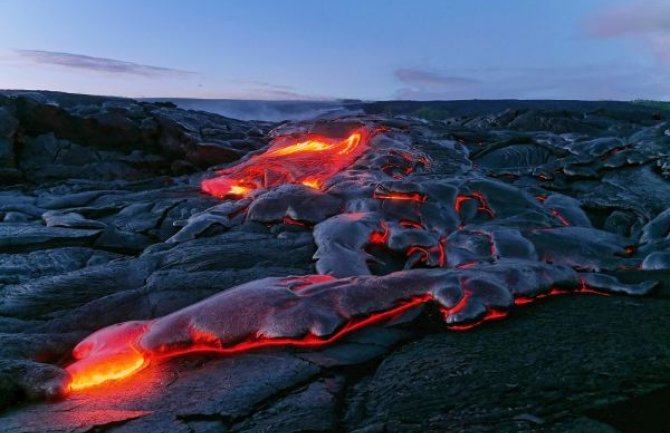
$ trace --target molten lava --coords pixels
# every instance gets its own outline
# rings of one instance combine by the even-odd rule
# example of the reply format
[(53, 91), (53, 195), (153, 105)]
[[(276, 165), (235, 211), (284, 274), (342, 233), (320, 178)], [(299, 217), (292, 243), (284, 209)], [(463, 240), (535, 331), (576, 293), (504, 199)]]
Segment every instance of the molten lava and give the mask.
[[(159, 346), (152, 351), (143, 344), (143, 340), (162, 319), (124, 323), (108, 327), (94, 333), (85, 339), (74, 348), (73, 355), (77, 360), (66, 368), (71, 377), (67, 391), (77, 391), (97, 386), (106, 382), (130, 377), (150, 365), (151, 361), (172, 358), (182, 355), (197, 353), (235, 354), (265, 347), (287, 346), (300, 347), (317, 347), (329, 344), (358, 329), (375, 324), (384, 323), (417, 306), (436, 301), (431, 293), (427, 293), (399, 300), (390, 308), (363, 316), (352, 317), (339, 330), (327, 337), (322, 337), (309, 333), (301, 337), (266, 337), (260, 334), (251, 335), (245, 340), (227, 346), (216, 333), (193, 326), (188, 328), (189, 344), (176, 346), (169, 344)], [(550, 291), (531, 298), (521, 296), (516, 298), (514, 304), (521, 305), (550, 296), (571, 293), (585, 293), (606, 294), (589, 288), (582, 279), (581, 286), (570, 290), (555, 288)], [(337, 279), (326, 275), (313, 275), (286, 279), (287, 284), (297, 291), (307, 290), (311, 285), (323, 283), (333, 283)], [(470, 323), (454, 323), (447, 326), (452, 330), (468, 330), (484, 322), (505, 317), (508, 311), (489, 309), (484, 317)], [(447, 323), (450, 316), (458, 314), (465, 309), (472, 294), (466, 290), (458, 303), (450, 308), (439, 307)]]
[(369, 148), (369, 142), (373, 135), (379, 131), (362, 127), (355, 130), (345, 139), (335, 139), (316, 134), (307, 134), (298, 140), (293, 135), (276, 138), (267, 151), (237, 165), (217, 172), (220, 177), (204, 180), (201, 185), (203, 191), (220, 198), (244, 196), (257, 189), (274, 187), (289, 183), (301, 184), (319, 190), (329, 178), (350, 165)]
[[(419, 305), (432, 301), (432, 295), (417, 296), (401, 301), (393, 308), (375, 313), (365, 317), (354, 317), (341, 329), (329, 337), (323, 338), (310, 334), (297, 338), (270, 338), (259, 336), (252, 337), (245, 341), (229, 346), (224, 346), (216, 334), (195, 328), (190, 330), (192, 344), (187, 347), (176, 348), (167, 346), (161, 347), (159, 351), (152, 352), (141, 345), (141, 339), (147, 333), (154, 322), (129, 322), (102, 329), (89, 336), (75, 347), (72, 355), (78, 360), (65, 369), (72, 376), (67, 391), (77, 391), (97, 386), (105, 382), (123, 379), (133, 375), (147, 367), (152, 359), (167, 359), (187, 354), (200, 353), (234, 354), (265, 347), (283, 346), (304, 347), (316, 347), (329, 344), (358, 329), (375, 324), (386, 322)], [(309, 284), (332, 281), (330, 276), (315, 275), (306, 277)]]
[(418, 203), (423, 203), (427, 200), (427, 196), (423, 194), (417, 192), (413, 193), (399, 193), (401, 192), (393, 193), (388, 193), (376, 192), (373, 194), (373, 198), (383, 200), (387, 199), (389, 200), (410, 201)]
[(100, 330), (91, 335), (77, 345), (73, 351), (73, 357), (78, 360), (66, 368), (71, 377), (68, 390), (75, 391), (91, 387), (112, 380), (118, 380), (131, 376), (148, 365), (148, 359), (138, 345), (138, 341), (148, 328), (147, 324), (143, 322), (127, 322)]

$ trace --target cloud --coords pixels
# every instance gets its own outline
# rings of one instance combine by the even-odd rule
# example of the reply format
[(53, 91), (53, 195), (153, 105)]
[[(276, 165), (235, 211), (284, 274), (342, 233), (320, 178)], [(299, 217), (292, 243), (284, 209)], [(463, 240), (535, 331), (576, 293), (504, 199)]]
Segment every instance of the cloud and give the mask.
[(584, 28), (589, 36), (597, 38), (609, 38), (630, 37), (638, 40), (645, 44), (655, 56), (658, 61), (664, 64), (670, 64), (670, 3), (657, 1), (638, 0), (631, 3), (600, 10), (587, 17), (584, 22)]
[(298, 92), (282, 90), (259, 89), (257, 93), (252, 92), (249, 94), (255, 94), (259, 96), (259, 99), (282, 100), (313, 100), (317, 101), (326, 100), (331, 100), (336, 98), (326, 96), (312, 95)]
[(607, 9), (603, 9), (588, 17), (585, 23), (588, 31), (592, 36), (601, 37), (614, 37), (629, 34), (635, 34), (661, 32), (670, 32), (670, 3), (663, 3), (638, 1), (627, 5), (621, 5)]
[(226, 93), (240, 99), (278, 100), (331, 100), (336, 99), (333, 97), (307, 94), (299, 92), (299, 90), (292, 86), (276, 84), (265, 81), (241, 79), (237, 79), (230, 81), (239, 86), (235, 91)]
[(415, 69), (397, 69), (394, 73), (395, 77), (402, 82), (411, 85), (424, 88), (443, 89), (447, 90), (453, 87), (459, 87), (476, 84), (480, 81), (470, 78), (446, 76), (423, 70)]
[(295, 91), (277, 89), (263, 88), (245, 88), (222, 93), (218, 92), (215, 97), (220, 98), (255, 100), (291, 100), (314, 101), (324, 101), (337, 99), (331, 96), (314, 95), (302, 93)]
[(238, 79), (236, 80), (232, 80), (233, 83), (242, 85), (247, 86), (251, 86), (261, 88), (267, 88), (275, 90), (279, 90), (288, 91), (295, 90), (295, 87), (292, 86), (275, 84), (265, 81), (255, 80)]
[(476, 79), (457, 76), (448, 76), (420, 69), (404, 68), (394, 70), (394, 75), (396, 79), (405, 85), (405, 86), (397, 90), (395, 96), (402, 99), (415, 99), (448, 98), (452, 94), (480, 84), (480, 81)]
[(181, 76), (195, 74), (194, 72), (156, 66), (142, 64), (119, 60), (71, 53), (36, 50), (15, 50), (16, 54), (23, 58), (35, 63), (56, 65), (67, 68), (88, 70), (91, 71), (108, 73), (138, 75), (148, 77), (152, 77), (170, 75), (176, 75)]
[(562, 99), (599, 100), (666, 99), (670, 98), (670, 82), (663, 71), (657, 68), (628, 65), (606, 64), (608, 65), (592, 65), (553, 67), (519, 67), (515, 68), (489, 67), (459, 70), (457, 75), (473, 77), (460, 87), (456, 86), (449, 88), (405, 87), (397, 89), (393, 94), (392, 98), (418, 100), (498, 99)]

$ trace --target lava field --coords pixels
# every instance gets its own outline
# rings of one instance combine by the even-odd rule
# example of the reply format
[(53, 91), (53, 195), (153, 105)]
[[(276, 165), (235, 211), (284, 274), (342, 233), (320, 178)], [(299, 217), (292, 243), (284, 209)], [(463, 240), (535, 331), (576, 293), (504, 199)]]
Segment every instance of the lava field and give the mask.
[[(2, 432), (211, 432), (217, 431), (358, 432), (656, 432), (670, 425), (662, 404), (670, 395), (670, 113), (633, 103), (560, 101), (361, 102), (351, 114), (291, 122), (240, 121), (205, 112), (182, 110), (169, 103), (44, 92), (0, 92), (0, 415)], [(431, 108), (441, 116), (424, 116)]]

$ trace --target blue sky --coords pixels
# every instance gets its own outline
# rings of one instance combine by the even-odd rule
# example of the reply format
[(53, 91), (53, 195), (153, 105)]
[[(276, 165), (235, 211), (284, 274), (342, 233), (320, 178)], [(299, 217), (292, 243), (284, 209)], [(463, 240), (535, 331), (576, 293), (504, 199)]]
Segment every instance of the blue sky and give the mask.
[(207, 0), (192, 1), (158, 0), (0, 0), (0, 88), (26, 88), (138, 97), (190, 97), (260, 99), (316, 99), (339, 98), (384, 99), (495, 99), (499, 98), (608, 99), (670, 99), (670, 1), (656, 0)]

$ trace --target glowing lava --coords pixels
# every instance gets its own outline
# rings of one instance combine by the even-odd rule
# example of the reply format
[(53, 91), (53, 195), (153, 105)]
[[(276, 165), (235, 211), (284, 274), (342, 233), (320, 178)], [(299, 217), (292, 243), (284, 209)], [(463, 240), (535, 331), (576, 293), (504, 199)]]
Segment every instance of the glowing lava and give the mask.
[(71, 377), (68, 390), (75, 391), (95, 386), (108, 381), (122, 379), (130, 376), (144, 368), (149, 364), (148, 358), (138, 346), (139, 339), (146, 332), (149, 322), (128, 322), (104, 328), (92, 334), (77, 345), (73, 351), (73, 357), (78, 360), (66, 368)]
[[(300, 338), (268, 338), (257, 336), (230, 346), (222, 345), (220, 338), (214, 333), (194, 328), (190, 328), (191, 345), (187, 347), (177, 347), (163, 346), (154, 352), (142, 346), (141, 340), (150, 330), (155, 321), (139, 322), (129, 322), (111, 326), (96, 332), (85, 339), (74, 348), (73, 356), (78, 360), (65, 369), (72, 376), (67, 391), (78, 391), (100, 385), (106, 382), (123, 379), (133, 375), (149, 366), (151, 359), (167, 359), (186, 354), (202, 353), (234, 354), (265, 347), (283, 346), (304, 347), (317, 347), (335, 342), (347, 334), (364, 327), (388, 321), (415, 307), (426, 303), (432, 300), (432, 296), (428, 294), (400, 301), (395, 307), (365, 317), (353, 318), (338, 331), (329, 337), (323, 338), (310, 334)], [(333, 277), (318, 275), (305, 277), (308, 284), (333, 281)], [(302, 289), (300, 279), (296, 279), (297, 289)]]
[[(225, 344), (220, 334), (204, 328), (191, 321), (185, 321), (193, 312), (189, 308), (155, 320), (130, 322), (110, 326), (92, 334), (75, 347), (73, 355), (77, 360), (66, 368), (71, 377), (68, 391), (78, 391), (111, 381), (127, 378), (146, 368), (151, 362), (194, 353), (213, 353), (229, 355), (266, 347), (286, 346), (301, 347), (317, 347), (329, 344), (354, 331), (367, 326), (384, 323), (419, 305), (437, 302), (431, 292), (418, 295), (413, 295), (399, 299), (382, 310), (359, 316), (350, 317), (338, 330), (327, 336), (319, 336), (309, 332), (302, 336), (288, 337), (268, 337), (259, 332), (249, 334), (243, 340)], [(325, 274), (288, 278), (283, 281), (295, 294), (313, 291), (315, 287), (338, 287), (338, 280)], [(517, 297), (514, 304), (521, 305), (549, 296), (570, 293), (603, 293), (589, 289), (582, 279), (581, 286), (570, 290), (554, 288), (550, 292), (537, 295), (533, 298)], [(484, 322), (505, 317), (507, 310), (489, 309), (485, 316), (474, 322), (447, 324), (450, 330), (468, 330)], [(447, 323), (450, 316), (461, 313), (466, 307), (472, 294), (466, 290), (458, 303), (450, 308), (439, 307)], [(157, 337), (170, 340), (159, 345), (152, 345), (151, 341)], [(165, 329), (169, 329), (170, 333), (164, 334)]]
[(381, 231), (373, 231), (370, 236), (369, 241), (370, 244), (385, 245), (387, 243), (390, 235), (390, 231), (386, 222), (381, 220)]
[(456, 212), (460, 213), (463, 203), (471, 199), (474, 199), (478, 201), (478, 206), (476, 210), (484, 212), (492, 219), (495, 217), (495, 213), (490, 206), (486, 198), (482, 193), (476, 191), (469, 195), (458, 195), (455, 202), (455, 208)]
[(389, 193), (376, 192), (372, 195), (376, 199), (384, 200), (388, 199), (389, 200), (410, 201), (418, 203), (423, 203), (427, 201), (427, 196), (423, 194), (417, 192), (411, 193), (399, 193), (401, 192)]
[(203, 191), (220, 198), (244, 196), (257, 189), (273, 187), (289, 183), (301, 184), (319, 190), (329, 178), (350, 165), (369, 148), (369, 141), (378, 131), (362, 127), (355, 130), (345, 139), (335, 139), (316, 134), (307, 134), (298, 139), (294, 135), (276, 138), (267, 151), (237, 165), (217, 172), (220, 177), (204, 180), (201, 185)]

